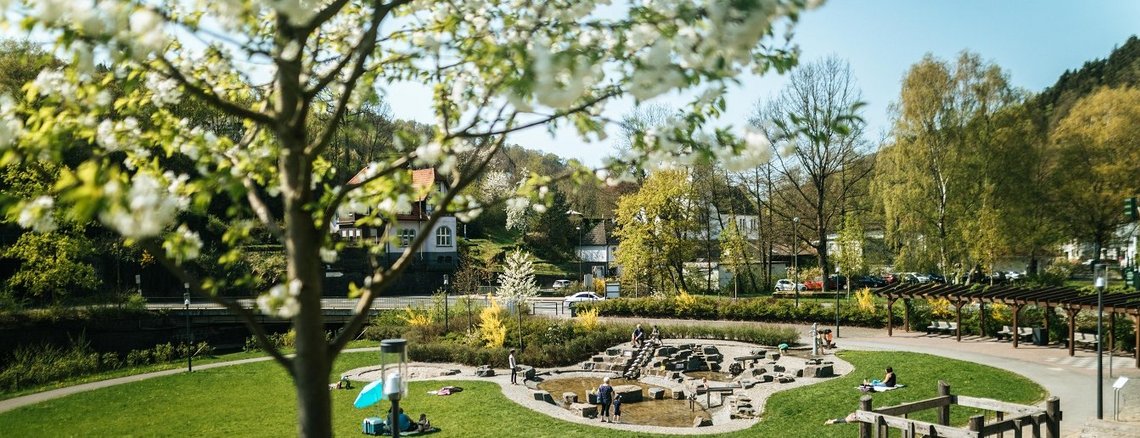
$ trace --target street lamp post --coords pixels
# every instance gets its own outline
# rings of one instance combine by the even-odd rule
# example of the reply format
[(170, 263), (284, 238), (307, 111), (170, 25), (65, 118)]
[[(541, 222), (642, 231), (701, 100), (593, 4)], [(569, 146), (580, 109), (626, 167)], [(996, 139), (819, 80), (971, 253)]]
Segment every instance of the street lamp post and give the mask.
[[(837, 282), (835, 290), (835, 338), (839, 338), (840, 314), (839, 287), (838, 282), (840, 270), (838, 266), (836, 268), (836, 274)], [(845, 278), (849, 288), (849, 286), (851, 279), (849, 278)]]
[(445, 333), (449, 332), (449, 292), (448, 284), (449, 282), (448, 274), (443, 274), (443, 289), (445, 313), (444, 317), (445, 321)]
[(1094, 265), (1094, 285), (1097, 292), (1097, 396), (1097, 419), (1103, 419), (1103, 334), (1102, 328), (1103, 324), (1103, 295), (1107, 281), (1107, 264), (1101, 264), (1099, 265)]
[[(579, 243), (578, 247), (576, 251), (578, 260), (578, 280), (580, 283), (584, 283), (584, 279), (582, 273), (582, 226), (576, 226), (576, 232), (579, 238)], [(582, 284), (582, 288), (584, 291), (584, 284)]]
[(791, 252), (792, 253), (794, 268), (794, 279), (793, 288), (795, 292), (795, 305), (798, 309), (800, 296), (798, 261), (798, 227), (799, 217), (793, 217), (793, 236)]
[(187, 358), (188, 372), (192, 372), (192, 360), (194, 345), (191, 328), (190, 307), (191, 302), (189, 288), (189, 283), (184, 283), (185, 292), (184, 293), (184, 299), (186, 327), (186, 333), (188, 341), (187, 354)]
[(408, 374), (407, 369), (406, 347), (407, 343), (405, 339), (386, 339), (381, 341), (380, 353), (381, 359), (381, 376), (384, 394), (392, 403), (391, 415), (388, 420), (393, 437), (398, 438), (400, 431), (400, 412), (399, 403), (401, 399), (407, 392), (406, 383), (401, 379)]

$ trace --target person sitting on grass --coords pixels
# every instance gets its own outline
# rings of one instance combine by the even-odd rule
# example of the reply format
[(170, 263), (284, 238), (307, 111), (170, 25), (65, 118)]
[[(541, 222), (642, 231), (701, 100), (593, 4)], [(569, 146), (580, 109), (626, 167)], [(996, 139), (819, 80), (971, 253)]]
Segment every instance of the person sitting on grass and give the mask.
[(429, 420), (427, 418), (425, 413), (422, 413), (417, 424), (419, 431), (431, 431), (432, 427)]
[(864, 381), (863, 386), (868, 387), (895, 387), (897, 380), (896, 374), (893, 372), (893, 368), (888, 366), (886, 369), (886, 374), (882, 380), (871, 380), (870, 382)]
[(827, 420), (824, 424), (827, 425), (836, 424), (853, 423), (857, 421), (854, 412), (843, 418), (836, 418)]

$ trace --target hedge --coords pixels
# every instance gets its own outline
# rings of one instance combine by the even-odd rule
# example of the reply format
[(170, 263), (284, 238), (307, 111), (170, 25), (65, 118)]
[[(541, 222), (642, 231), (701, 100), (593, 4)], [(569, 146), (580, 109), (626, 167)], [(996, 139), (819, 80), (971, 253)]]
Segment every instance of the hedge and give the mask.
[[(727, 320), (790, 323), (835, 322), (835, 312), (833, 308), (826, 308), (815, 301), (803, 301), (797, 308), (793, 301), (770, 298), (746, 298), (736, 300), (704, 296), (688, 296), (684, 298), (627, 298), (579, 303), (575, 304), (579, 311), (596, 308), (602, 316), (657, 318), (678, 318), (704, 320)], [(847, 325), (878, 328), (886, 326), (886, 313), (881, 307), (869, 312), (861, 310), (853, 301), (845, 300), (840, 309), (840, 323)], [(895, 322), (902, 322), (902, 305), (896, 305), (894, 311)]]

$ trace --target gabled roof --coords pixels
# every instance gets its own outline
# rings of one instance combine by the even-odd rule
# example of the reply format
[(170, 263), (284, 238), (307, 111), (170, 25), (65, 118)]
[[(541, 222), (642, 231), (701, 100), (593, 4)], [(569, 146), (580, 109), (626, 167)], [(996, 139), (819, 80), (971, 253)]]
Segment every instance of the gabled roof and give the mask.
[[(417, 192), (415, 202), (425, 201), (433, 190), (433, 187), (438, 178), (434, 168), (428, 168), (426, 169), (415, 169), (411, 171), (412, 177), (412, 183)], [(365, 167), (348, 180), (348, 184), (358, 184), (364, 180), (368, 174), (370, 169), (369, 167)]]

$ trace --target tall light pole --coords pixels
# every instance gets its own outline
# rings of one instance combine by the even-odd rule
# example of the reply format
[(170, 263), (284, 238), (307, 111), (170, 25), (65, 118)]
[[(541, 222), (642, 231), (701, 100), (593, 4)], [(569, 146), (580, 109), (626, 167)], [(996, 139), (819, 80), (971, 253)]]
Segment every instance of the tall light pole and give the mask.
[[(578, 260), (578, 282), (584, 283), (584, 279), (582, 273), (582, 226), (576, 226), (576, 231), (578, 235), (579, 239), (578, 249), (577, 247), (576, 253)], [(583, 284), (582, 285), (583, 291), (585, 285)]]
[(1094, 285), (1097, 292), (1097, 396), (1097, 419), (1103, 419), (1103, 335), (1102, 329), (1103, 323), (1103, 295), (1107, 281), (1107, 264), (1094, 265)]
[(792, 249), (791, 249), (794, 267), (794, 279), (793, 288), (795, 292), (795, 305), (798, 309), (800, 296), (798, 262), (798, 225), (799, 219), (798, 216), (793, 218), (793, 232)]
[[(839, 287), (838, 282), (840, 270), (837, 265), (836, 271), (837, 285), (836, 283), (835, 294), (835, 338), (839, 338), (840, 314)], [(851, 279), (849, 278), (845, 278), (849, 288), (849, 286)]]
[(193, 336), (192, 336), (190, 316), (190, 306), (191, 302), (189, 288), (189, 283), (184, 283), (184, 299), (186, 327), (186, 332), (188, 341), (187, 354), (187, 358), (188, 372), (192, 372), (192, 359), (194, 347)]

